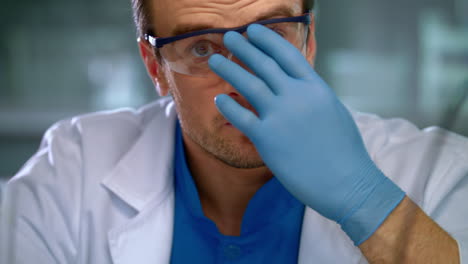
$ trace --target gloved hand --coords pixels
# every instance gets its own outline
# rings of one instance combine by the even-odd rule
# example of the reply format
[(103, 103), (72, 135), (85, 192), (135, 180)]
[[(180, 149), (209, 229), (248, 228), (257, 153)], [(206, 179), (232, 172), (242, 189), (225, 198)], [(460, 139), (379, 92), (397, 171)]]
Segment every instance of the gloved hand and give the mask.
[(276, 33), (261, 25), (250, 25), (247, 31), (248, 40), (236, 32), (227, 32), (224, 37), (225, 46), (257, 75), (252, 74), (237, 64), (218, 54), (212, 56), (209, 61), (210, 68), (239, 91), (258, 112), (258, 116), (240, 105), (229, 96), (221, 94), (214, 99), (220, 113), (252, 141), (265, 163), (278, 179), (297, 199), (326, 217), (339, 223), (342, 228), (357, 245), (366, 240), (382, 223), (405, 196), (404, 192), (385, 176), (377, 167), (368, 155), (357, 127), (351, 115), (333, 92), (317, 74), (296, 47)]

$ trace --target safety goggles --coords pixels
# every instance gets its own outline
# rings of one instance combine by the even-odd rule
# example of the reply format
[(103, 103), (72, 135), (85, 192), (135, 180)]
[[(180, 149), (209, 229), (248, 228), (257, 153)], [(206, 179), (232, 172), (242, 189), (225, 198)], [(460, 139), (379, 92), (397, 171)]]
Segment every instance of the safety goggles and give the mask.
[(232, 28), (216, 28), (197, 31), (166, 38), (156, 37), (151, 34), (145, 34), (144, 39), (148, 41), (159, 53), (164, 61), (172, 71), (187, 75), (203, 77), (214, 75), (214, 72), (209, 67), (208, 60), (211, 55), (217, 53), (231, 59), (232, 55), (228, 49), (223, 45), (223, 35), (229, 31), (235, 31), (243, 35), (250, 24), (260, 24), (266, 26), (280, 35), (300, 50), (304, 52), (305, 50), (308, 31), (308, 26), (311, 22), (310, 13), (299, 16), (264, 20), (251, 23), (240, 27)]

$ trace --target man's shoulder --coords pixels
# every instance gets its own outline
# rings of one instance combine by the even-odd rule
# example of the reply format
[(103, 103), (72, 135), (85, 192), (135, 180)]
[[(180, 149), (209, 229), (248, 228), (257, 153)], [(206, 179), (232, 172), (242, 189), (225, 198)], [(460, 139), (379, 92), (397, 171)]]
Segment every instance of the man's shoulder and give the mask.
[(431, 127), (420, 129), (409, 121), (399, 118), (385, 119), (373, 114), (353, 113), (354, 117), (362, 135), (370, 156), (384, 173), (408, 193), (410, 197), (421, 206), (424, 206), (427, 211), (431, 211), (438, 201), (450, 193), (457, 184), (468, 176), (468, 138), (462, 136), (439, 127)]
[(439, 155), (451, 155), (460, 156), (460, 158), (468, 158), (468, 138), (440, 127), (434, 126), (421, 129), (406, 119), (398, 118), (383, 118), (377, 115), (373, 114), (358, 112), (354, 112), (353, 116), (362, 135), (369, 152), (374, 153), (384, 152), (390, 148), (395, 150), (410, 151), (416, 150), (419, 153), (421, 149), (435, 147), (440, 151)]
[[(110, 170), (141, 136), (149, 124), (160, 126), (166, 125), (169, 118), (164, 118), (169, 110), (171, 101), (168, 97), (156, 101), (137, 109), (126, 108), (90, 113), (59, 121), (49, 128), (44, 135), (38, 150), (25, 164), (14, 178), (14, 180), (27, 180), (26, 178), (34, 179), (34, 181), (45, 179), (54, 173), (64, 174), (63, 171), (57, 172), (63, 168), (73, 168), (73, 173), (67, 173), (67, 179), (73, 174), (83, 173), (100, 174), (104, 175), (104, 170)], [(39, 177), (33, 176), (38, 173), (44, 175)], [(92, 168), (94, 171), (83, 171)]]
[(164, 114), (168, 107), (173, 101), (169, 98), (162, 98), (146, 105), (145, 105), (138, 109), (128, 108), (121, 108), (113, 110), (90, 113), (78, 116), (58, 122), (55, 126), (73, 126), (78, 128), (82, 132), (87, 129), (105, 129), (103, 130), (109, 129), (116, 133), (121, 132), (120, 128), (124, 130), (128, 129), (132, 130), (136, 129), (141, 130), (156, 117), (160, 114)]
[[(45, 133), (42, 144), (56, 140), (60, 138), (66, 138), (69, 140), (80, 143), (91, 143), (102, 146), (109, 140), (119, 143), (136, 137), (155, 119), (160, 115), (164, 115), (172, 101), (168, 98), (162, 98), (146, 105), (138, 109), (128, 108), (121, 108), (113, 110), (94, 112), (81, 115), (59, 121), (50, 127)], [(164, 120), (160, 118), (157, 120)]]

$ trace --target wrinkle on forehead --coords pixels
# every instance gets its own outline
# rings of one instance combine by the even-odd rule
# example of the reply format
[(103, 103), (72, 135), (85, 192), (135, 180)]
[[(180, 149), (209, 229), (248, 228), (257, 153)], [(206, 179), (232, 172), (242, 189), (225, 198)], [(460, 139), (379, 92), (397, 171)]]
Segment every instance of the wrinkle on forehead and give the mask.
[(300, 14), (302, 10), (302, 0), (210, 0), (153, 0), (152, 14), (154, 18), (154, 22), (159, 36), (163, 37), (168, 36), (174, 27), (179, 24), (188, 24), (192, 23), (213, 25), (213, 27), (220, 27), (227, 28), (240, 26), (252, 22), (254, 18), (267, 9), (279, 5), (290, 5), (295, 14)]

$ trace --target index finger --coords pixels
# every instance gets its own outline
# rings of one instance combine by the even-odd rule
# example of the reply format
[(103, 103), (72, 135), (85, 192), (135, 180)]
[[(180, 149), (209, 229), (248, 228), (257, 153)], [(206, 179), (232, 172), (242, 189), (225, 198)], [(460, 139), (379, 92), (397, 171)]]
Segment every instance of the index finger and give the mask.
[(250, 41), (256, 46), (275, 60), (287, 74), (292, 77), (301, 79), (310, 76), (313, 71), (311, 71), (311, 67), (309, 63), (299, 50), (292, 44), (278, 34), (267, 28), (261, 25), (253, 24), (248, 27), (247, 32)]

